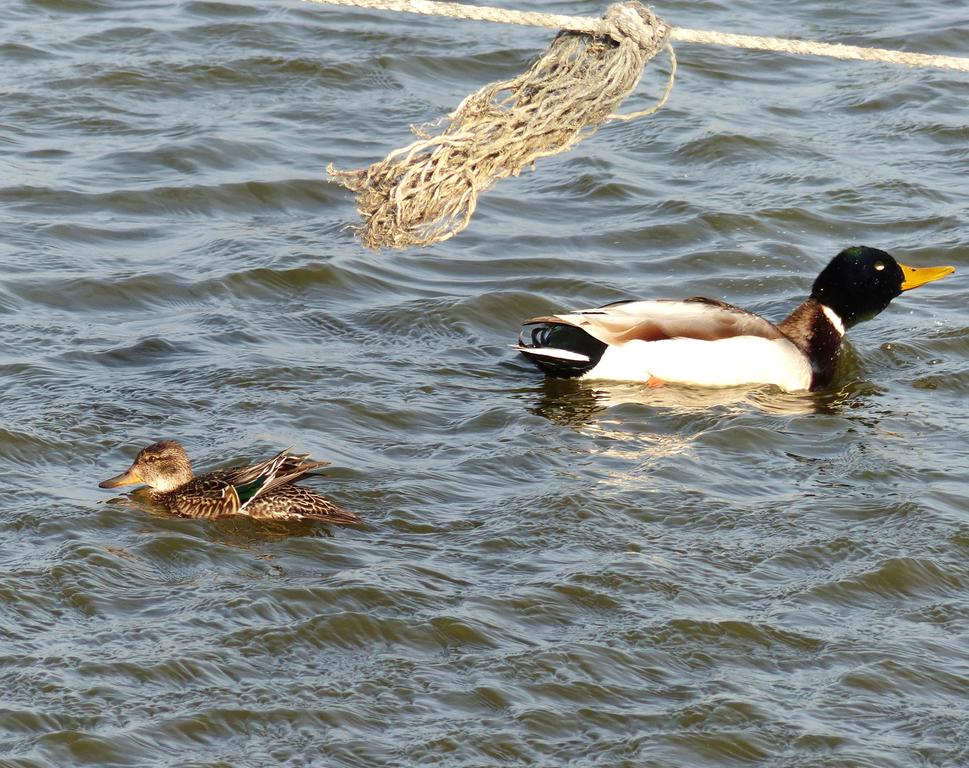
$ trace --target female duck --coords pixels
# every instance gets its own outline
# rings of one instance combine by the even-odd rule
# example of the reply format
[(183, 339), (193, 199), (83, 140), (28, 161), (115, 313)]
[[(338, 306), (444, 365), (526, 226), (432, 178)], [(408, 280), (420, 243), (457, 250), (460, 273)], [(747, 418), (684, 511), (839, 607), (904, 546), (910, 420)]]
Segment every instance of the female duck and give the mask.
[(232, 515), (246, 515), (258, 519), (285, 520), (316, 520), (337, 524), (358, 524), (363, 521), (355, 514), (342, 509), (314, 491), (294, 484), (311, 471), (328, 463), (284, 451), (256, 465), (230, 468), (195, 477), (186, 450), (175, 440), (163, 440), (141, 450), (128, 470), (98, 484), (102, 489), (141, 483), (148, 486), (148, 498), (154, 503), (179, 516), (210, 519)]
[(655, 386), (670, 383), (714, 387), (771, 383), (786, 391), (813, 390), (826, 386), (833, 377), (838, 351), (847, 328), (878, 315), (898, 294), (955, 272), (953, 267), (912, 268), (900, 264), (885, 251), (862, 246), (844, 249), (819, 274), (809, 298), (777, 325), (759, 316), (723, 302), (703, 298), (618, 302), (594, 309), (530, 319), (523, 324), (516, 349), (551, 376), (646, 382)]

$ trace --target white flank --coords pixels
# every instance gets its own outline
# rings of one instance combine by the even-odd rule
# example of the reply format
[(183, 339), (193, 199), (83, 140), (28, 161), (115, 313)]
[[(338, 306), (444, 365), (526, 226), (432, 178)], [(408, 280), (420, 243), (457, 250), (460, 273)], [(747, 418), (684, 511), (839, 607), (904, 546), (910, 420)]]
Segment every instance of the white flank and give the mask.
[(597, 365), (581, 378), (632, 381), (648, 381), (652, 376), (665, 382), (712, 387), (721, 387), (758, 384), (773, 384), (787, 391), (809, 390), (812, 374), (810, 362), (788, 339), (767, 339), (755, 336), (738, 336), (714, 341), (680, 338), (649, 342), (638, 340), (608, 347)]
[(589, 362), (590, 358), (586, 355), (567, 350), (552, 348), (540, 348), (526, 347), (519, 345), (515, 345), (514, 348), (519, 351), (535, 355), (543, 356), (558, 359), (585, 362)]
[(845, 335), (845, 328), (842, 320), (836, 312), (826, 305), (821, 305), (823, 313), (829, 321), (842, 337)]

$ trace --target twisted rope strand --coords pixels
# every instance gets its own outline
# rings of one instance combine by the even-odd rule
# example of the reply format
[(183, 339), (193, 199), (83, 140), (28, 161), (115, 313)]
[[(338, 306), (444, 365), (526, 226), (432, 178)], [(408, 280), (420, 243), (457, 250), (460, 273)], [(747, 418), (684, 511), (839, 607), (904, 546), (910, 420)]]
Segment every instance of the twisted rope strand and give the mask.
[[(969, 58), (928, 54), (763, 36), (754, 36), (684, 28), (671, 28), (671, 40), (680, 42), (715, 45), (853, 60), (876, 61), (916, 67), (929, 67), (969, 72)], [(311, 3), (354, 7), (504, 23), (572, 31), (595, 35), (610, 35), (610, 28), (599, 19), (588, 17), (540, 13), (428, 0), (303, 0)]]
[(915, 67), (930, 67), (969, 72), (969, 58), (846, 45), (761, 36), (754, 36), (684, 28), (672, 28), (671, 40), (690, 43), (723, 45), (747, 49), (829, 57), (847, 60), (859, 60), (891, 63)]
[(460, 3), (425, 0), (303, 0), (314, 4), (336, 5), (428, 15), (437, 15), (452, 18), (495, 22), (573, 31), (596, 35), (601, 33), (601, 20), (596, 18), (522, 11), (484, 6), (473, 6)]

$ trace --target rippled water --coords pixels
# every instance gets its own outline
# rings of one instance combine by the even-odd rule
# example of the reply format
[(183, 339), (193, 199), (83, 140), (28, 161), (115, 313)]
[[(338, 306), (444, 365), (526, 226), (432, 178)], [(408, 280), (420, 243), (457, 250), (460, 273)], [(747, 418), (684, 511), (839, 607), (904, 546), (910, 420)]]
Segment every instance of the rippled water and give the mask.
[[(371, 254), (352, 240), (353, 200), (323, 176), (325, 163), (361, 167), (408, 140), (406, 125), (435, 119), (483, 83), (520, 72), (551, 38), (547, 32), (270, 1), (10, 0), (0, 6), (0, 386), (4, 394), (0, 449), (0, 758), (5, 766), (192, 765), (956, 766), (969, 763), (969, 572), (966, 247), (969, 80), (964, 75), (683, 46), (672, 103), (654, 118), (615, 126), (488, 194), (466, 233), (433, 249)], [(818, 269), (844, 244), (879, 245), (914, 263), (953, 263), (961, 273), (901, 298), (878, 319), (854, 330), (835, 387), (811, 397), (756, 389), (711, 393), (547, 382), (508, 348), (523, 317), (628, 297), (714, 295), (779, 318), (804, 295)], [(200, 467), (262, 457), (289, 444), (334, 463), (314, 486), (368, 520), (362, 529), (178, 520), (111, 503), (95, 483), (125, 468), (137, 449), (160, 436), (181, 438)], [(656, 9), (673, 24), (964, 55), (969, 48), (969, 15), (945, 2), (674, 3)], [(656, 63), (633, 102), (645, 106), (662, 88), (664, 62)], [(597, 16), (602, 5), (543, 1), (535, 9)]]

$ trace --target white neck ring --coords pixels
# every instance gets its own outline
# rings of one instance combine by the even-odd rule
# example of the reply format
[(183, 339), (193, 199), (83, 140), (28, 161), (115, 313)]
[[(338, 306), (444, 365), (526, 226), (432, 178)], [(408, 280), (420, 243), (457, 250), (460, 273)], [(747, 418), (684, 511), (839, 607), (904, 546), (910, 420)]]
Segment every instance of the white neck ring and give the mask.
[(834, 310), (827, 306), (822, 304), (821, 307), (824, 314), (832, 325), (841, 336), (845, 336), (845, 327), (843, 322), (839, 315)]

